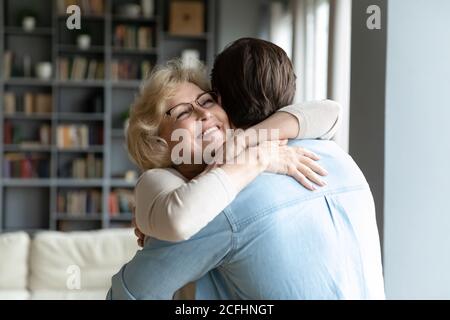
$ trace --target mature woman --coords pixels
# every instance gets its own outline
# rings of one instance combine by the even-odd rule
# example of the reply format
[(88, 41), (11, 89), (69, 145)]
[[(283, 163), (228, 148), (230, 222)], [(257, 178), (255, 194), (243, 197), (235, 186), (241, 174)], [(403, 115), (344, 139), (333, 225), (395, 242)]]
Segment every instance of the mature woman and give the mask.
[[(226, 153), (227, 162), (209, 167), (202, 156), (205, 150), (213, 144), (215, 147), (223, 143), (227, 137), (226, 130), (233, 127), (214, 92), (211, 91), (204, 68), (200, 66), (193, 68), (186, 67), (177, 59), (157, 68), (143, 85), (140, 93), (132, 107), (127, 135), (128, 150), (132, 158), (143, 172), (136, 185), (135, 194), (137, 227), (146, 235), (168, 241), (181, 241), (189, 238), (200, 230), (220, 213), (244, 187), (263, 171), (290, 175), (306, 187), (314, 191), (316, 185), (323, 187), (324, 183), (317, 175), (326, 175), (326, 171), (313, 161), (319, 159), (316, 155), (302, 148), (286, 146), (285, 139), (307, 136), (307, 121), (314, 124), (314, 132), (319, 132), (316, 138), (333, 131), (339, 115), (339, 105), (329, 101), (318, 102), (315, 107), (299, 105), (287, 107), (254, 127), (258, 129), (279, 129), (279, 140), (263, 141), (264, 137), (246, 143), (231, 157)], [(178, 139), (172, 139), (176, 130), (184, 132), (181, 153), (172, 152), (180, 146)], [(334, 121), (323, 123), (317, 116), (326, 112), (330, 113)], [(179, 161), (180, 157), (191, 161)], [(201, 159), (200, 163), (190, 160)], [(186, 152), (190, 153), (186, 158)]]

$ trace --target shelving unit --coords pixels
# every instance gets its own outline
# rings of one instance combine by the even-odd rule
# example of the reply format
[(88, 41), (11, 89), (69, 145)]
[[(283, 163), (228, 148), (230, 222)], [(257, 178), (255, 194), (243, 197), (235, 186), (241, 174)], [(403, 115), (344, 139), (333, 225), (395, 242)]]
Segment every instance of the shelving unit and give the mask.
[[(149, 60), (153, 66), (179, 56), (184, 49), (197, 49), (200, 53), (200, 58), (211, 68), (215, 54), (215, 27), (216, 7), (215, 0), (201, 0), (205, 6), (205, 33), (198, 36), (173, 36), (168, 33), (169, 0), (155, 0), (155, 15), (149, 18), (139, 17), (132, 18), (118, 14), (116, 9), (121, 5), (128, 3), (140, 4), (140, 0), (104, 0), (104, 13), (100, 15), (81, 15), (82, 31), (91, 32), (91, 47), (84, 51), (76, 46), (76, 32), (65, 27), (67, 16), (58, 12), (58, 0), (0, 0), (0, 98), (0, 216), (0, 231), (51, 229), (56, 230), (85, 230), (129, 226), (131, 218), (131, 212), (123, 212), (116, 216), (109, 215), (109, 196), (112, 191), (132, 190), (136, 181), (125, 181), (125, 172), (132, 170), (139, 174), (138, 169), (130, 162), (125, 148), (123, 115), (128, 109), (140, 86), (141, 79), (113, 80), (111, 68), (116, 59), (127, 59), (131, 61)], [(104, 62), (104, 79), (76, 80), (60, 80), (59, 57), (76, 57), (94, 58)], [(57, 146), (58, 125), (84, 125), (95, 128), (102, 128), (102, 144), (62, 149)], [(97, 214), (60, 212), (58, 204), (59, 192), (98, 190), (101, 194), (101, 211)], [(5, 176), (6, 157), (11, 154), (42, 157), (44, 163), (48, 162), (48, 177), (17, 178)], [(26, 93), (51, 95), (52, 113), (27, 113), (21, 110), (12, 114), (5, 114), (3, 96), (10, 91), (20, 98)], [(120, 24), (136, 26), (148, 26), (152, 28), (153, 45), (146, 49), (117, 48), (113, 41), (115, 26)], [(35, 145), (16, 143), (5, 144), (5, 123), (22, 129), (25, 138), (36, 137), (35, 131), (40, 129), (46, 123), (51, 129), (51, 143), (47, 145)], [(102, 160), (101, 176), (96, 178), (69, 178), (65, 168), (75, 159), (89, 156)], [(11, 51), (20, 59), (28, 55), (31, 61), (31, 75), (4, 77), (4, 55), (5, 51)], [(30, 32), (23, 30), (17, 17), (22, 9), (31, 9), (37, 14), (36, 28)], [(36, 63), (42, 61), (51, 61), (53, 74), (47, 81), (36, 78), (33, 71)], [(101, 112), (88, 106), (96, 99), (101, 99)]]

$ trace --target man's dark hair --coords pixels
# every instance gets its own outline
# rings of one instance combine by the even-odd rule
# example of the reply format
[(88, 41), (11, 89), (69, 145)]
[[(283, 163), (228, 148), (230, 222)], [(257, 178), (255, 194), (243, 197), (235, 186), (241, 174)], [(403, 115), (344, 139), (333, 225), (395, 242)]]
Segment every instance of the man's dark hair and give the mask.
[(264, 120), (280, 108), (292, 103), (296, 88), (296, 77), (290, 60), (283, 49), (270, 42), (253, 38), (241, 38), (231, 43), (216, 57), (212, 72), (212, 87), (221, 97), (221, 102), (231, 121), (237, 127), (246, 128)]

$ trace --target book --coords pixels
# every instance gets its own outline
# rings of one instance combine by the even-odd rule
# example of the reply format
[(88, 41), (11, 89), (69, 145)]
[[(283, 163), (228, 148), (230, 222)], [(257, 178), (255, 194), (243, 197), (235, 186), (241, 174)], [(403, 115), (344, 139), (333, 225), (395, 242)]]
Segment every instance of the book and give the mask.
[(32, 93), (28, 92), (27, 91), (24, 95), (24, 110), (25, 114), (30, 115), (35, 112), (34, 103), (34, 96)]
[(9, 79), (12, 75), (13, 57), (13, 53), (10, 51), (6, 51), (5, 50), (3, 59), (4, 59), (3, 63), (4, 71), (3, 69), (4, 74), (3, 74), (5, 79)]
[(34, 111), (37, 113), (51, 113), (52, 111), (52, 95), (48, 94), (39, 93), (35, 95), (34, 103), (35, 101)]
[(5, 92), (4, 95), (4, 113), (8, 115), (14, 114), (16, 111), (16, 97), (14, 93), (10, 92)]

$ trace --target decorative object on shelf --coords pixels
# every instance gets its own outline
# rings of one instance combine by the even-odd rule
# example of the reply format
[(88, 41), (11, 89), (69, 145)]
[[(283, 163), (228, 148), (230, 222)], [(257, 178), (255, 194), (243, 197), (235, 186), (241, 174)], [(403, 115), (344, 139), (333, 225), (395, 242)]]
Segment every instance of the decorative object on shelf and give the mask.
[(25, 31), (30, 32), (34, 30), (35, 29), (36, 21), (35, 17), (29, 16), (27, 16), (23, 18), (22, 23), (22, 27)]
[(24, 31), (28, 32), (32, 32), (35, 28), (37, 23), (36, 13), (32, 10), (28, 9), (24, 9), (19, 12), (19, 22), (21, 25)]
[(121, 16), (132, 18), (137, 18), (139, 17), (141, 13), (141, 9), (140, 5), (136, 4), (129, 3), (127, 4), (121, 5), (118, 7), (117, 14)]
[(79, 34), (77, 37), (77, 44), (79, 49), (82, 50), (87, 50), (90, 48), (91, 44), (91, 37), (89, 34), (85, 34)]
[(170, 4), (170, 15), (169, 32), (174, 35), (199, 35), (204, 33), (204, 5), (202, 1), (188, 1), (172, 0)]
[(36, 76), (40, 79), (45, 80), (49, 80), (52, 76), (52, 63), (50, 62), (39, 62), (36, 66)]
[(137, 172), (133, 170), (129, 170), (125, 173), (125, 177), (124, 177), (126, 181), (132, 183), (136, 181), (137, 177)]
[(154, 0), (141, 0), (142, 13), (143, 17), (150, 17), (154, 16)]
[(181, 55), (182, 63), (186, 66), (193, 68), (199, 64), (200, 58), (200, 53), (198, 50), (194, 49), (186, 49), (184, 50), (183, 50)]

